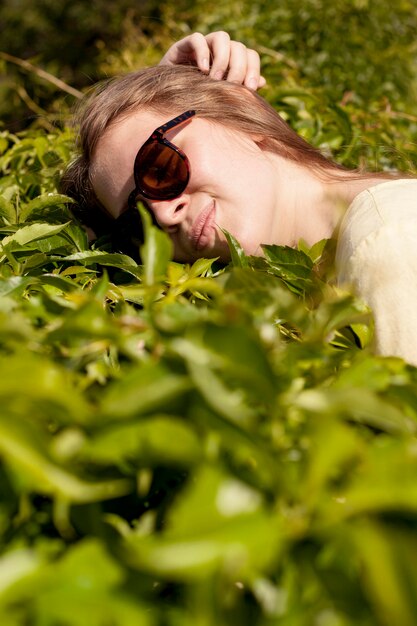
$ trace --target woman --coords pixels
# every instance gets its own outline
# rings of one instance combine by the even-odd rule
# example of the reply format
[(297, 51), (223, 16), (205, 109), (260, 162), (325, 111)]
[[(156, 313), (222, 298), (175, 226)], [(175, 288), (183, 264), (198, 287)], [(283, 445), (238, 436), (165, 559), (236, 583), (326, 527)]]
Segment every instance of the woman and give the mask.
[[(80, 117), (80, 156), (69, 168), (62, 187), (90, 211), (96, 206), (111, 219), (122, 222), (140, 199), (147, 204), (156, 222), (172, 238), (176, 260), (190, 262), (202, 256), (229, 260), (229, 252), (223, 229), (234, 235), (248, 254), (261, 254), (261, 244), (296, 245), (301, 238), (311, 245), (324, 238), (338, 236), (336, 263), (340, 282), (351, 286), (373, 309), (375, 321), (375, 351), (385, 355), (398, 355), (417, 365), (417, 326), (414, 322), (414, 310), (417, 304), (417, 180), (399, 175), (362, 173), (348, 170), (329, 160), (290, 129), (274, 110), (250, 88), (263, 83), (255, 53), (229, 40), (220, 45), (215, 33), (206, 38), (186, 38), (171, 48), (163, 60), (164, 65), (146, 69), (112, 81), (94, 93)], [(228, 69), (228, 81), (214, 81), (192, 67), (169, 66), (187, 59), (216, 76)], [(213, 54), (213, 67), (207, 65), (208, 51)]]

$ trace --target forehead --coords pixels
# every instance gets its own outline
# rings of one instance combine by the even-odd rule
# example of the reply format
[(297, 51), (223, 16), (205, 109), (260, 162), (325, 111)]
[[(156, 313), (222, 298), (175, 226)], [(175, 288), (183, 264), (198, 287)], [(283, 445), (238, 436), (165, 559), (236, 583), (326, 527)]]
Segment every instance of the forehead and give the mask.
[(133, 175), (133, 163), (138, 150), (158, 126), (164, 124), (170, 118), (165, 115), (147, 111), (131, 112), (131, 114), (116, 121), (108, 127), (98, 142), (91, 162), (91, 177), (94, 190), (98, 198), (105, 208), (116, 218), (124, 208), (127, 197), (134, 186)]

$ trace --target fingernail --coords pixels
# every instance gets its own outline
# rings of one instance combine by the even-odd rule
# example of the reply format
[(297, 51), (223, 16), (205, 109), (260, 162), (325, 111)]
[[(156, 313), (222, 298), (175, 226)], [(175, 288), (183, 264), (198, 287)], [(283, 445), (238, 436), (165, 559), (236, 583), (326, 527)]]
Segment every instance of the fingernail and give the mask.
[(248, 87), (253, 90), (256, 90), (258, 86), (258, 82), (257, 79), (252, 77), (248, 81)]
[(223, 77), (223, 71), (219, 70), (215, 72), (214, 77), (215, 80), (221, 80)]
[(210, 66), (209, 65), (209, 59), (206, 57), (202, 59), (201, 66), (202, 71), (208, 71)]

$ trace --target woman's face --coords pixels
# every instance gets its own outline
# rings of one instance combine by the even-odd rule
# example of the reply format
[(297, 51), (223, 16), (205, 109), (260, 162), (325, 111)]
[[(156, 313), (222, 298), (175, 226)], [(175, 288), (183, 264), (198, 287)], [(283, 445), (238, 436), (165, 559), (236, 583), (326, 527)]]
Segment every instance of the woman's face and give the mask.
[[(278, 185), (274, 155), (261, 150), (254, 139), (197, 116), (182, 126), (167, 133), (166, 137), (187, 155), (190, 165), (190, 180), (184, 192), (176, 199), (163, 201), (145, 200), (160, 227), (170, 235), (174, 245), (174, 259), (183, 262), (191, 262), (201, 257), (219, 257), (224, 261), (229, 260), (230, 256), (225, 237), (221, 229), (226, 229), (238, 240), (248, 254), (260, 253), (260, 243), (276, 243), (276, 233), (279, 216), (277, 212)], [(147, 111), (132, 114), (108, 128), (98, 144), (92, 166), (92, 178), (94, 189), (100, 201), (113, 217), (118, 217), (127, 207), (127, 199), (135, 185), (133, 177), (133, 165), (138, 150), (157, 127), (169, 121), (170, 117)]]

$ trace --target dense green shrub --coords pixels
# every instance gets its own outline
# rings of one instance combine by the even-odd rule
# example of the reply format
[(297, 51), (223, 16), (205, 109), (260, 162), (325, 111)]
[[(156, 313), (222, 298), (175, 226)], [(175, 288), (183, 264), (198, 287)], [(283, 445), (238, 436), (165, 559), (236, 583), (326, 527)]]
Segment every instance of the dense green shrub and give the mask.
[(395, 11), (390, 0), (365, 0), (281, 0), (272, 4), (269, 0), (233, 0), (227, 3), (217, 3), (210, 0), (179, 0), (175, 5), (168, 3), (163, 4), (165, 20), (178, 30), (225, 30), (235, 37), (265, 51), (264, 68), (267, 75), (279, 80), (282, 73), (295, 72), (299, 81), (314, 87), (323, 87), (334, 101), (338, 101), (349, 92), (363, 104), (378, 100), (382, 95), (395, 103), (406, 102), (414, 109), (416, 94), (416, 38), (417, 14), (415, 0), (404, 0), (396, 4)]
[[(104, 0), (94, 0), (87, 2), (76, 0), (39, 0), (35, 3), (30, 0), (1, 0), (0, 5), (0, 23), (2, 27), (1, 50), (9, 55), (30, 61), (76, 88), (82, 88), (103, 77), (99, 67), (99, 60), (105, 58), (106, 53), (119, 46), (121, 35), (131, 23), (145, 22), (150, 16), (149, 2), (145, 0), (119, 0), (115, 3)], [(0, 87), (0, 117), (14, 129), (23, 128), (43, 114), (42, 109), (50, 109), (50, 103), (56, 101), (60, 93), (53, 84), (38, 77), (36, 73), (21, 68), (10, 60), (0, 56), (0, 62), (4, 62)], [(56, 120), (60, 122), (60, 112), (65, 105), (60, 98), (54, 107)]]
[(75, 80), (78, 86), (94, 78), (96, 57), (98, 52), (97, 46), (101, 41), (110, 47), (118, 41), (125, 21), (146, 13), (149, 9), (147, 0), (118, 0), (118, 2), (107, 2), (103, 0), (93, 0), (87, 3), (77, 0), (61, 0), (57, 3), (50, 0), (39, 0), (35, 3), (25, 0), (9, 0), (0, 4), (0, 20), (6, 27), (2, 33), (2, 49), (16, 56), (26, 58), (38, 58), (52, 70), (58, 71), (63, 79), (71, 82)]
[[(372, 356), (372, 314), (350, 295), (337, 289), (332, 282), (332, 242), (322, 242), (307, 250), (266, 246), (264, 258), (247, 258), (231, 237), (232, 263), (225, 269), (204, 258), (190, 266), (171, 262), (171, 242), (143, 216), (147, 238), (142, 250), (143, 266), (110, 248), (105, 238), (90, 248), (83, 230), (68, 211), (68, 199), (56, 193), (56, 183), (71, 153), (71, 133), (53, 129), (47, 116), (47, 129), (0, 133), (0, 486), (0, 623), (5, 626), (207, 626), (223, 624), (250, 626), (411, 626), (416, 623), (417, 431), (417, 370), (398, 359)], [(341, 25), (356, 22), (365, 39), (364, 58), (392, 45), (397, 17), (387, 13), (385, 3), (282, 2), (278, 5), (241, 3), (233, 35), (277, 47), (263, 56), (270, 83), (264, 93), (293, 126), (308, 139), (348, 165), (413, 168), (416, 162), (416, 117), (399, 109), (406, 99), (401, 76), (393, 76), (394, 91), (368, 89), (355, 65), (346, 75), (331, 68), (332, 57), (345, 58)], [(185, 33), (188, 28), (232, 27), (232, 7), (177, 1), (175, 14), (168, 4), (158, 7), (166, 26), (148, 40), (149, 50), (133, 51), (134, 29), (125, 29), (125, 44), (100, 66), (116, 72), (147, 56), (153, 59), (170, 33)], [(398, 40), (398, 64), (409, 68), (412, 3), (402, 2), (395, 11), (402, 16), (404, 39)], [(372, 39), (361, 21), (366, 7), (372, 24), (385, 13), (385, 30)], [(309, 35), (310, 65), (304, 67), (300, 50), (305, 32)], [(330, 55), (320, 64), (320, 47)], [(339, 101), (347, 88), (353, 94)]]

